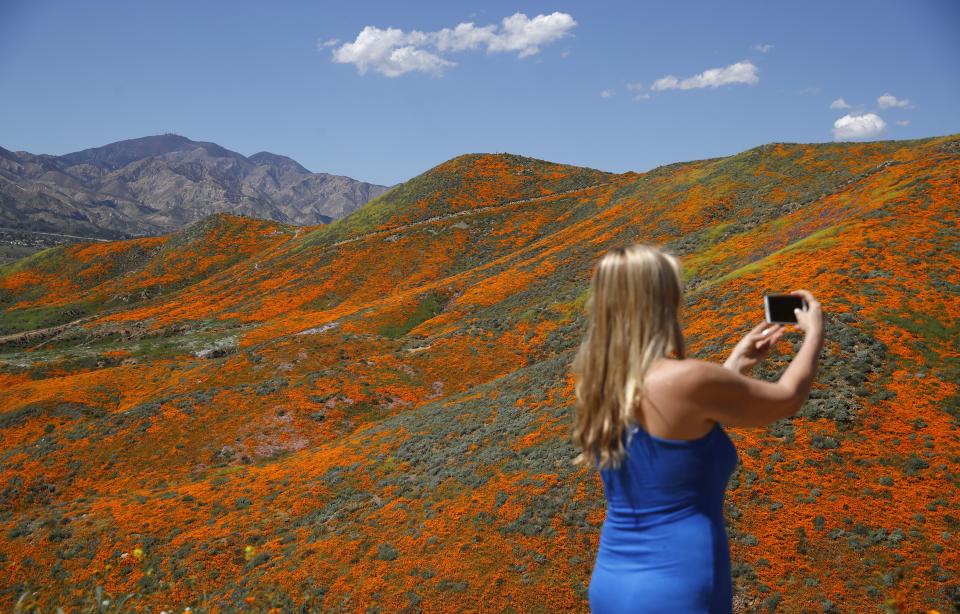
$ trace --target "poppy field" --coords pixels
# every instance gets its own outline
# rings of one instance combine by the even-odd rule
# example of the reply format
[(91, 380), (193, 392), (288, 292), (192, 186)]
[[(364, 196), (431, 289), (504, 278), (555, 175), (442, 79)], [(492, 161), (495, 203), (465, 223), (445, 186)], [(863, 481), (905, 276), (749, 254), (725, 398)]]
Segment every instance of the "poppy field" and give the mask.
[[(568, 367), (583, 336), (591, 268), (606, 249), (639, 241), (664, 246), (680, 258), (686, 291), (682, 322), (690, 356), (722, 362), (739, 338), (763, 318), (763, 292), (808, 288), (823, 304), (827, 337), (811, 397), (797, 415), (758, 429), (726, 428), (740, 456), (725, 497), (736, 612), (919, 612), (960, 610), (960, 135), (911, 141), (764, 145), (730, 157), (673, 164), (642, 173), (616, 174), (506, 154), (459, 156), (408, 181), (331, 225), (304, 227), (221, 213), (166, 236), (52, 247), (0, 268), (0, 607), (6, 611), (275, 612), (583, 612), (606, 503), (598, 475), (574, 466), (570, 434), (574, 382)], [(793, 331), (754, 376), (773, 379), (784, 369), (801, 335)]]

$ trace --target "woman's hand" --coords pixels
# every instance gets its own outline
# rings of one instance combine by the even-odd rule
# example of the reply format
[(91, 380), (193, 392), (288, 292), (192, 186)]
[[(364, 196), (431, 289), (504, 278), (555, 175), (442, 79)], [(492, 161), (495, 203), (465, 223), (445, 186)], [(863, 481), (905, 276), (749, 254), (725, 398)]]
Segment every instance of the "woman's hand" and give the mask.
[(823, 331), (823, 318), (821, 305), (816, 299), (813, 294), (806, 290), (795, 290), (790, 293), (803, 298), (807, 305), (806, 310), (795, 310), (797, 317), (797, 327), (804, 331), (808, 335), (822, 335)]
[(785, 330), (784, 326), (779, 324), (769, 324), (763, 321), (758, 324), (739, 341), (724, 364), (725, 368), (744, 374), (766, 357), (776, 342), (783, 334)]

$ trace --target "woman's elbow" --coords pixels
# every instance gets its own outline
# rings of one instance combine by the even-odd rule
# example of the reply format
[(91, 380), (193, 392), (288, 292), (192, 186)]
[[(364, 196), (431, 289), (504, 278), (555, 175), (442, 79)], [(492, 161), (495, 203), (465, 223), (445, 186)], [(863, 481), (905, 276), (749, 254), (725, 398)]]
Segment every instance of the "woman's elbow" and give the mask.
[(802, 408), (809, 396), (809, 388), (801, 388), (791, 390), (781, 406), (781, 410), (777, 413), (781, 414), (778, 419), (791, 417), (798, 413)]

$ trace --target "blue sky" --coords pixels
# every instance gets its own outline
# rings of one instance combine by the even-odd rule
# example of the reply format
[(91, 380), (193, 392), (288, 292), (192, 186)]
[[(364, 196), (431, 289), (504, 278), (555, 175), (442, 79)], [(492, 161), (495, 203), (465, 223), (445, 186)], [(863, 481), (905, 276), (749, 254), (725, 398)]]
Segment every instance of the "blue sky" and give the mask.
[(475, 152), (507, 152), (616, 172), (648, 170), (661, 164), (728, 155), (765, 143), (922, 138), (960, 132), (960, 2), (945, 0), (842, 2), (682, 2), (382, 2), (110, 1), (2, 0), (0, 14), (0, 147), (59, 155), (124, 139), (169, 132), (222, 145), (247, 155), (264, 150), (292, 157), (310, 169), (392, 186), (455, 156)]

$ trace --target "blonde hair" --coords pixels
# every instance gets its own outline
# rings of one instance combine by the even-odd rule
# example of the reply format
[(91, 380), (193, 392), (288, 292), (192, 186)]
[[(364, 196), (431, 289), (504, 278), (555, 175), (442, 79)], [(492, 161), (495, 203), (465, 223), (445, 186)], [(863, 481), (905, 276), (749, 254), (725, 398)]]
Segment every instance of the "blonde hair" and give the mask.
[(579, 377), (575, 385), (576, 400), (572, 437), (574, 444), (582, 452), (573, 460), (577, 464), (593, 464), (600, 470), (619, 467), (625, 454), (624, 431), (629, 443), (637, 401), (645, 395), (643, 379), (655, 361), (673, 352), (679, 358), (684, 358), (684, 342), (678, 319), (683, 290), (679, 265), (676, 258), (654, 246), (641, 243), (609, 250), (599, 261), (593, 273), (587, 305), (589, 314), (587, 331), (570, 368)]

